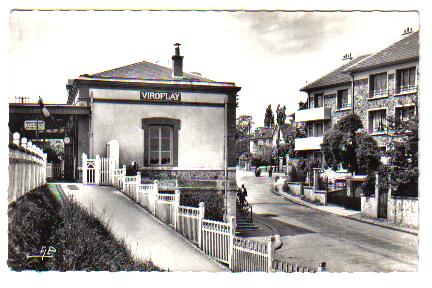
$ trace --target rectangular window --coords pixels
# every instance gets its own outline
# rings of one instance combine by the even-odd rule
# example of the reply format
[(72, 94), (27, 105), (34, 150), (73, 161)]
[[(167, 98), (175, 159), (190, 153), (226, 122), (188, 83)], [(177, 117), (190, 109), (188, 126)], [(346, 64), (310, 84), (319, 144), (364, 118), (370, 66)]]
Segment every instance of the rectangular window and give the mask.
[(314, 97), (315, 97), (314, 102), (315, 102), (314, 105), (315, 103), (314, 107), (316, 108), (323, 107), (323, 94), (315, 94)]
[(345, 90), (338, 90), (337, 93), (337, 108), (339, 109), (350, 108), (351, 106), (348, 95), (348, 89), (343, 89)]
[(149, 164), (154, 165), (172, 165), (172, 140), (173, 136), (172, 127), (168, 126), (149, 126)]
[(386, 121), (386, 110), (384, 109), (382, 110), (369, 111), (369, 133), (376, 133), (383, 132), (385, 131), (387, 122)]
[(387, 95), (387, 73), (380, 73), (382, 74), (371, 75), (370, 80), (370, 96), (373, 97), (378, 97)]
[(319, 122), (314, 124), (314, 137), (322, 137), (324, 133), (324, 129), (323, 125), (325, 125), (321, 122)]
[(408, 106), (404, 107), (396, 107), (395, 110), (395, 117), (397, 122), (401, 123), (413, 118), (415, 114), (415, 107), (413, 106)]
[(315, 107), (314, 104), (315, 104), (314, 97), (315, 96), (309, 96), (308, 101), (309, 105), (309, 109), (311, 109)]
[(414, 91), (416, 90), (415, 79), (416, 70), (415, 66), (410, 68), (399, 70), (397, 72), (397, 93), (409, 92)]

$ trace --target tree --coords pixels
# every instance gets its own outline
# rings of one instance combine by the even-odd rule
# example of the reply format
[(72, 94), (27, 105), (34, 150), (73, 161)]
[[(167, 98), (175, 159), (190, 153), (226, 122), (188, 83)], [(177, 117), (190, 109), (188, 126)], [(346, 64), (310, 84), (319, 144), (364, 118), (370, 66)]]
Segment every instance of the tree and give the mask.
[(418, 178), (419, 174), (418, 165), (418, 143), (419, 139), (418, 132), (418, 118), (416, 113), (414, 117), (405, 121), (401, 121), (389, 117), (388, 120), (389, 136), (392, 138), (387, 147), (387, 150), (385, 154), (388, 160), (383, 169), (386, 173), (384, 180), (389, 183), (382, 181), (384, 186), (390, 185), (396, 195), (403, 196), (409, 196), (418, 197)]
[(379, 150), (376, 142), (371, 136), (364, 132), (359, 132), (364, 128), (360, 118), (355, 114), (350, 114), (344, 117), (343, 117), (325, 134), (323, 142), (321, 146), (325, 162), (325, 167), (329, 167), (336, 171), (340, 166), (352, 173), (364, 174), (377, 169), (379, 165)]
[(286, 108), (285, 106), (281, 107), (279, 103), (276, 110), (277, 129), (276, 132), (277, 133), (276, 148), (276, 161), (278, 169), (279, 171), (279, 157), (284, 157), (284, 155), (281, 155), (280, 150), (280, 139), (281, 129), (281, 125), (285, 123), (286, 117)]
[(271, 146), (264, 144), (258, 144), (256, 147), (256, 152), (252, 157), (252, 165), (258, 166), (265, 165), (270, 165), (272, 162), (272, 156), (273, 150)]
[(264, 120), (264, 126), (267, 127), (272, 127), (275, 123), (274, 115), (270, 104), (266, 109)]
[(236, 157), (237, 161), (241, 158), (248, 158), (249, 156), (249, 144), (250, 134), (252, 127), (253, 122), (252, 120), (252, 116), (248, 115), (240, 115), (236, 120)]

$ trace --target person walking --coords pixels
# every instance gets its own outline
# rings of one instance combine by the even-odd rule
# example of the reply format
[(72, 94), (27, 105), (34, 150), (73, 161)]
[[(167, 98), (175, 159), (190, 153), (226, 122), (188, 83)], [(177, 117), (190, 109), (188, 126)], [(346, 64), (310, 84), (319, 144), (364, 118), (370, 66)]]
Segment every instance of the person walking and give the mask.
[(270, 166), (268, 171), (269, 177), (272, 177), (273, 168), (274, 167)]

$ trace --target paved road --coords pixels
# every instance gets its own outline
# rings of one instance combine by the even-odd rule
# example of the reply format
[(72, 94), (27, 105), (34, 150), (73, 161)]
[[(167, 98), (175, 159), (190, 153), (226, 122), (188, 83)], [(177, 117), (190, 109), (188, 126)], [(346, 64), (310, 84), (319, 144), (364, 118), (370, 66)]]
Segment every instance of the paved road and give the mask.
[(173, 271), (217, 272), (228, 271), (220, 265), (180, 237), (178, 233), (155, 220), (150, 214), (145, 211), (116, 189), (107, 186), (85, 185), (74, 183), (61, 183), (59, 184), (66, 195), (72, 196), (81, 204), (85, 207), (91, 210), (94, 215), (109, 222), (110, 227), (115, 237), (119, 239), (124, 239), (126, 243), (130, 248), (133, 255), (141, 259), (150, 259), (158, 266), (166, 270)]
[(293, 263), (315, 266), (322, 261), (326, 261), (329, 271), (336, 272), (346, 272), (368, 271), (379, 272), (402, 271), (417, 271), (418, 256), (418, 240), (417, 236), (372, 225), (352, 220), (296, 204), (272, 192), (273, 181), (264, 173), (258, 178), (249, 172), (237, 171), (237, 185), (245, 184), (248, 190), (247, 198), (258, 218), (276, 228), (281, 235), (284, 243), (283, 247), (276, 251), (277, 256)]

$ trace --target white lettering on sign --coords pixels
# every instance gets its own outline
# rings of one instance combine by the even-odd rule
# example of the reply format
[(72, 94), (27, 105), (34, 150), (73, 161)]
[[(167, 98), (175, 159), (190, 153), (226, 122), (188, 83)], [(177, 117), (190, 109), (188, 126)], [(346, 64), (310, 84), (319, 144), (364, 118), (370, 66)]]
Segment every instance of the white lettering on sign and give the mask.
[[(45, 122), (42, 120), (27, 120), (25, 121), (24, 122), (24, 129), (27, 130), (37, 130), (41, 131), (45, 130)], [(36, 126), (38, 122), (38, 127), (36, 127)]]
[(176, 102), (181, 101), (181, 92), (158, 92), (144, 91), (140, 91), (140, 98), (141, 100), (154, 101)]

